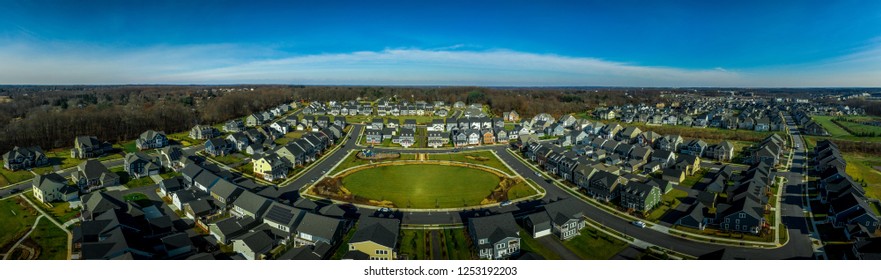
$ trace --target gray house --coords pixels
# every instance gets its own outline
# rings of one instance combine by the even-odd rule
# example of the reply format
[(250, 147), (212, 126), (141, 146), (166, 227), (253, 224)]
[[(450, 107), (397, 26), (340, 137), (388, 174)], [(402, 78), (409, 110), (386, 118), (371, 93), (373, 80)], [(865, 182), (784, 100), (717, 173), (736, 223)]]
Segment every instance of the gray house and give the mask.
[(468, 230), (475, 245), (481, 259), (505, 259), (519, 254), (520, 250), (520, 242), (519, 229), (511, 213), (506, 213), (490, 216), (469, 218)]

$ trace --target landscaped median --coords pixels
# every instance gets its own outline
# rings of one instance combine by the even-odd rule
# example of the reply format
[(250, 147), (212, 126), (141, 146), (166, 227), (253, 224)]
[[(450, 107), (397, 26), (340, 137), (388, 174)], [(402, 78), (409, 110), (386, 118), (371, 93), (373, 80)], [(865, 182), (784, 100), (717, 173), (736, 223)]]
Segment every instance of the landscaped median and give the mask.
[(397, 160), (354, 166), (338, 172), (308, 188), (304, 193), (309, 195), (372, 206), (411, 209), (456, 209), (492, 205), (503, 201), (532, 199), (544, 195), (519, 176), (511, 176), (493, 167), (462, 162), (435, 160)]

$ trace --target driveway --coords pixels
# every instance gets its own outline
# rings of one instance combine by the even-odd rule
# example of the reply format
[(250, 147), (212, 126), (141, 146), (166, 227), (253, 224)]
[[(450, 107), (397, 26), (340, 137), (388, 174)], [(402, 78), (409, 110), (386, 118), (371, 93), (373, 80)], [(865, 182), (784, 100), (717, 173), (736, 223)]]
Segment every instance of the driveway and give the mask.
[(541, 245), (559, 255), (562, 259), (567, 260), (580, 260), (581, 258), (577, 255), (564, 246), (561, 241), (551, 234), (547, 236), (541, 237), (536, 239)]

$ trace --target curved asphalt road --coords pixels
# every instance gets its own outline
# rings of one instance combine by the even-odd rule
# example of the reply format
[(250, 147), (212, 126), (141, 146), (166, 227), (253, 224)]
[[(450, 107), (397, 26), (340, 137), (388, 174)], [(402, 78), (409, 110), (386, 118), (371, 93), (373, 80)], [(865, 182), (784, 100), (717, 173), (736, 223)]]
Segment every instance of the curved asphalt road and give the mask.
[[(610, 228), (646, 242), (690, 255), (697, 256), (724, 249), (730, 257), (749, 259), (814, 259), (810, 241), (808, 226), (801, 207), (801, 194), (803, 193), (801, 177), (794, 174), (779, 174), (790, 179), (785, 189), (782, 202), (783, 214), (782, 220), (788, 229), (791, 240), (783, 247), (772, 249), (748, 248), (702, 243), (680, 238), (647, 228), (638, 228), (623, 219), (599, 209), (588, 203), (580, 204), (582, 212), (591, 219)], [(355, 124), (353, 129), (343, 147), (333, 153), (297, 179), (281, 187), (291, 187), (299, 189), (310, 184), (322, 176), (347, 155), (349, 151), (362, 149), (355, 144), (365, 125)], [(526, 178), (533, 180), (547, 191), (544, 201), (572, 197), (569, 193), (546, 181), (527, 166), (505, 151), (506, 146), (483, 146), (463, 150), (492, 150), (516, 172)], [(404, 212), (402, 220), (403, 224), (421, 224), (425, 225), (440, 224), (462, 223), (462, 217), (471, 214), (464, 212)], [(541, 203), (535, 202), (527, 202), (504, 207), (491, 207), (487, 210), (494, 212), (511, 212), (516, 213), (530, 210)], [(391, 149), (377, 148), (375, 150), (418, 153), (446, 153), (450, 150), (438, 149)], [(805, 160), (804, 144), (802, 142), (794, 160), (792, 172), (800, 172)], [(362, 213), (373, 213), (373, 209), (358, 209)], [(802, 140), (795, 135), (797, 143)]]

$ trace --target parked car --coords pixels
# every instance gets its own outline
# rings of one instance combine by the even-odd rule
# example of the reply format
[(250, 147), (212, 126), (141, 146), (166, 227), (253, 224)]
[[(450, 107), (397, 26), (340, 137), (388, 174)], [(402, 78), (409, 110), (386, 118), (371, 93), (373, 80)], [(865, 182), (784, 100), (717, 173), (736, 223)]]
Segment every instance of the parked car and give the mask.
[(382, 207), (384, 208), (380, 208), (378, 211), (380, 212), (387, 213), (391, 212), (391, 209), (386, 207)]
[(641, 228), (645, 228), (646, 226), (646, 224), (644, 222), (640, 221), (633, 221), (632, 224), (636, 226)]
[(502, 206), (502, 207), (511, 205), (513, 203), (509, 200), (506, 200), (502, 202), (501, 201), (500, 206)]

